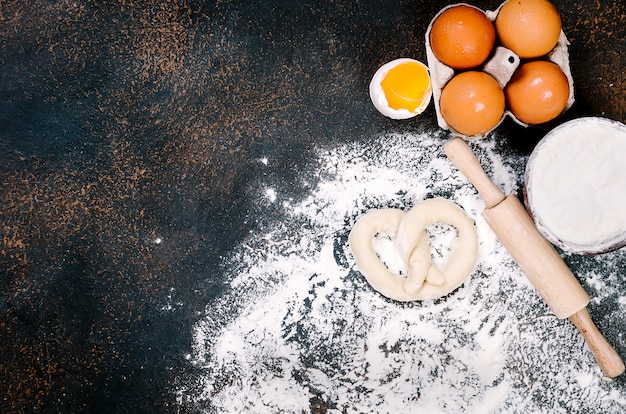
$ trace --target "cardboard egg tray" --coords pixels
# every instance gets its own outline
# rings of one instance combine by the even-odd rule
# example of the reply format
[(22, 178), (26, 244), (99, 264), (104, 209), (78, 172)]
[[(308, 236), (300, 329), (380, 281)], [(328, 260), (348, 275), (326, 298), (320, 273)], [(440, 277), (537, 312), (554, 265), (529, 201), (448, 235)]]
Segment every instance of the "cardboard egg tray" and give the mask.
[[(506, 108), (502, 117), (495, 127), (481, 135), (467, 136), (459, 133), (451, 128), (442, 117), (439, 103), (442, 89), (455, 74), (460, 73), (437, 59), (432, 50), (430, 43), (430, 33), (434, 22), (441, 13), (452, 7), (460, 5), (468, 6), (483, 12), (493, 24), (503, 3), (494, 11), (484, 11), (472, 5), (464, 3), (458, 3), (444, 7), (431, 21), (425, 35), (427, 60), (431, 78), (434, 102), (438, 124), (443, 129), (452, 131), (455, 135), (467, 139), (477, 139), (482, 138), (497, 128), (507, 116), (512, 118), (515, 122), (525, 127), (529, 126), (520, 121)], [(520, 58), (510, 50), (498, 44), (497, 38), (494, 50), (488, 61), (479, 69), (493, 76), (503, 88), (506, 86), (521, 62)], [(546, 55), (545, 59), (558, 65), (568, 79), (569, 87), (569, 98), (565, 110), (569, 109), (574, 104), (574, 93), (573, 80), (570, 69), (568, 47), (569, 43), (562, 29), (558, 42), (554, 48)]]

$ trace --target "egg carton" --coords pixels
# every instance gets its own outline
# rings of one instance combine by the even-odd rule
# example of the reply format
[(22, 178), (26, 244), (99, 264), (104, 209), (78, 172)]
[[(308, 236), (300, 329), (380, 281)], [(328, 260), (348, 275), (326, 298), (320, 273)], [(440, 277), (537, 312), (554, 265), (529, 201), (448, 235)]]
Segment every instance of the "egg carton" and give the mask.
[[(499, 6), (495, 11), (484, 11), (472, 5), (464, 3), (458, 3), (447, 6), (439, 11), (430, 22), (425, 35), (426, 41), (426, 52), (432, 87), (432, 92), (438, 124), (443, 129), (448, 130), (457, 136), (470, 140), (483, 138), (499, 126), (507, 116), (523, 127), (529, 126), (514, 116), (510, 110), (506, 109), (500, 121), (491, 129), (483, 134), (470, 136), (461, 134), (448, 125), (441, 113), (440, 104), (440, 99), (443, 88), (454, 75), (462, 71), (457, 71), (438, 60), (434, 54), (430, 42), (430, 34), (434, 21), (445, 11), (450, 8), (461, 5), (471, 7), (485, 14), (488, 19), (493, 23), (504, 3)], [(520, 57), (510, 50), (497, 44), (496, 39), (496, 45), (490, 59), (479, 69), (493, 76), (503, 89), (506, 86), (522, 61)], [(545, 59), (554, 63), (559, 66), (567, 78), (569, 85), (569, 97), (564, 111), (570, 108), (574, 102), (574, 86), (570, 68), (568, 47), (569, 43), (565, 34), (562, 29), (558, 41), (554, 48), (546, 55)]]

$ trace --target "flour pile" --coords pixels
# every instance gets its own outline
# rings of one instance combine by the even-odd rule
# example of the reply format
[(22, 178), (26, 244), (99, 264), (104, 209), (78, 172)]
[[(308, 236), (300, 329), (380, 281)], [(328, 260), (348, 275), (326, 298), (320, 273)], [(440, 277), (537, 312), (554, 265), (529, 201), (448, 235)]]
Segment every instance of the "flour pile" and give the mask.
[[(253, 234), (227, 258), (231, 286), (226, 294), (207, 308), (205, 319), (197, 325), (190, 362), (202, 373), (196, 385), (179, 389), (180, 404), (208, 412), (255, 413), (331, 412), (336, 413), (487, 413), (491, 412), (614, 413), (626, 411), (626, 388), (621, 381), (606, 382), (581, 336), (570, 322), (556, 319), (505, 251), (480, 215), (484, 207), (473, 187), (446, 158), (442, 150), (446, 134), (423, 134), (384, 135), (374, 140), (319, 151), (319, 168), (307, 196), (300, 201), (289, 200), (261, 177), (257, 183), (259, 197), (284, 215), (261, 233)], [(403, 304), (388, 300), (373, 290), (356, 270), (346, 239), (355, 220), (370, 209), (390, 207), (406, 210), (425, 198), (443, 196), (457, 203), (475, 222), (480, 243), (477, 268), (463, 286), (439, 300)], [(518, 192), (525, 159), (505, 152), (494, 137), (470, 144), (488, 173), (506, 193)], [(597, 275), (592, 285), (603, 292), (599, 300), (615, 302), (615, 315), (625, 314), (626, 302), (616, 288), (624, 283), (623, 269), (626, 257), (624, 249), (592, 260)], [(590, 296), (601, 295), (589, 288)]]

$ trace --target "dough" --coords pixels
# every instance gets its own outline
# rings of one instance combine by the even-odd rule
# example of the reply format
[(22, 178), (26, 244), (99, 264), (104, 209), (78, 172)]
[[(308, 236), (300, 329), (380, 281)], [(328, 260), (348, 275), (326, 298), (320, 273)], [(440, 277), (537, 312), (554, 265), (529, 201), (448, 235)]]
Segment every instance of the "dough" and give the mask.
[[(359, 269), (371, 286), (385, 296), (400, 301), (408, 301), (417, 300), (414, 296), (416, 291), (423, 285), (427, 272), (410, 272), (408, 276), (404, 278), (390, 271), (381, 260), (374, 249), (373, 242), (374, 237), (379, 233), (386, 234), (394, 238), (402, 220), (405, 214), (401, 209), (381, 209), (370, 211), (359, 219), (353, 228), (349, 236), (349, 244), (356, 262)], [(430, 262), (430, 251), (427, 234), (423, 231), (425, 237), (421, 238), (410, 258), (416, 262)]]
[[(405, 214), (398, 228), (396, 238), (396, 245), (401, 257), (409, 268), (409, 276), (413, 273), (427, 273), (426, 282), (416, 294), (421, 300), (437, 298), (446, 295), (461, 285), (475, 267), (478, 249), (478, 239), (476, 229), (471, 219), (465, 214), (463, 210), (451, 201), (441, 198), (434, 198), (422, 202)], [(428, 246), (428, 236), (425, 232), (426, 227), (436, 223), (446, 223), (456, 228), (457, 232), (457, 238), (443, 271), (431, 264), (429, 248), (426, 261), (420, 256), (415, 256), (414, 252), (424, 244), (424, 238)]]
[[(407, 213), (397, 209), (383, 209), (370, 211), (357, 221), (349, 236), (349, 244), (358, 268), (372, 287), (388, 298), (404, 302), (408, 301), (432, 299), (446, 295), (461, 285), (474, 268), (477, 255), (477, 233), (473, 223), (457, 205), (443, 198), (436, 198), (423, 201)], [(443, 271), (432, 265), (430, 253), (430, 240), (425, 228), (436, 223), (447, 223), (456, 228), (458, 237)], [(395, 238), (395, 247), (408, 269), (407, 277), (402, 277), (390, 271), (377, 255), (372, 243), (376, 234), (386, 234)]]

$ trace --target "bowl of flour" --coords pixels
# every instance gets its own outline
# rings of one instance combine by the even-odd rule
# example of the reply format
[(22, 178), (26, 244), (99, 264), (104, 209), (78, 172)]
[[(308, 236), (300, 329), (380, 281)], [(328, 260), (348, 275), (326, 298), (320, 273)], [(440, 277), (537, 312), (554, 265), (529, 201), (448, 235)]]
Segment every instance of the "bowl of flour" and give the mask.
[(530, 156), (525, 171), (524, 193), (526, 205), (540, 232), (552, 243), (567, 252), (586, 254), (597, 254), (615, 250), (626, 245), (626, 125), (609, 119), (597, 117), (585, 117), (568, 121), (549, 132), (538, 144)]

